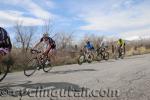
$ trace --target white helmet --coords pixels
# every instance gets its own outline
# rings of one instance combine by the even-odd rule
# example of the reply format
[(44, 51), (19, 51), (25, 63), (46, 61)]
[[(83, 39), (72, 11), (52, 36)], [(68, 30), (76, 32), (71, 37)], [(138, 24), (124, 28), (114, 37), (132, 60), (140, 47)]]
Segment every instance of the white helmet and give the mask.
[(43, 36), (44, 37), (49, 37), (49, 34), (48, 33), (44, 33)]

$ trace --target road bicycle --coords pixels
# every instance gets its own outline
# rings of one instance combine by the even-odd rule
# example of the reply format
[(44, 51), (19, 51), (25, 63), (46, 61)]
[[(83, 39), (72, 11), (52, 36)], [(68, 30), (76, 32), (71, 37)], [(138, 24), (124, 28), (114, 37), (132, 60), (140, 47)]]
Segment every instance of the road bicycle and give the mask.
[(86, 50), (81, 50), (80, 55), (78, 59), (78, 64), (80, 65), (84, 63), (85, 62), (91, 63), (93, 61), (94, 57), (94, 54), (93, 56), (92, 51)]
[(14, 63), (12, 59), (11, 55), (6, 56), (8, 57), (4, 57), (0, 63), (0, 82), (6, 77), (10, 70), (10, 68), (13, 64)]
[(97, 54), (97, 60), (99, 61), (104, 60), (108, 60), (109, 58), (109, 53), (106, 49), (106, 47), (101, 48), (103, 47), (101, 47), (96, 50)]
[(123, 59), (125, 56), (125, 52), (124, 47), (119, 47), (118, 50), (119, 54), (118, 58), (119, 58)]
[(49, 60), (47, 55), (46, 57), (42, 55), (39, 56), (40, 53), (41, 55), (41, 51), (35, 50), (31, 50), (31, 53), (36, 55), (35, 56), (35, 57), (29, 59), (27, 63), (25, 65), (24, 71), (24, 75), (28, 77), (32, 75), (38, 70), (43, 69), (43, 71), (47, 73), (51, 70), (52, 70), (53, 67), (50, 60)]
[(123, 47), (118, 47), (115, 53), (115, 59), (117, 60), (119, 58), (124, 59), (125, 55), (125, 48)]

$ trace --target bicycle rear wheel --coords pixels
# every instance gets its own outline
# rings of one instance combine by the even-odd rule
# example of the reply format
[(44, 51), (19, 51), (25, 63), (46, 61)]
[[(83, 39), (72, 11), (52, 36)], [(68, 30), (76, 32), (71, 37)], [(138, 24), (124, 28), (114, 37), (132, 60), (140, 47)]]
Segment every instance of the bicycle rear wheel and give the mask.
[(119, 58), (124, 59), (124, 55), (125, 57), (124, 52), (123, 48), (120, 48), (119, 51)]
[(30, 59), (26, 64), (25, 68), (24, 69), (24, 75), (28, 77), (34, 74), (37, 69), (38, 65), (37, 59), (33, 58), (35, 59)]
[(109, 58), (109, 52), (105, 52), (103, 56), (104, 58), (104, 60), (108, 60)]
[(122, 50), (121, 55), (121, 59), (124, 59), (125, 55), (125, 52), (122, 48), (121, 52)]
[(51, 70), (52, 70), (53, 67), (50, 60), (48, 64), (45, 64), (47, 60), (46, 60), (44, 64), (43, 65), (43, 71), (47, 73)]
[(81, 65), (85, 60), (85, 56), (83, 55), (81, 55), (78, 60), (78, 64)]
[(6, 77), (9, 71), (10, 66), (8, 65), (0, 65), (0, 82)]

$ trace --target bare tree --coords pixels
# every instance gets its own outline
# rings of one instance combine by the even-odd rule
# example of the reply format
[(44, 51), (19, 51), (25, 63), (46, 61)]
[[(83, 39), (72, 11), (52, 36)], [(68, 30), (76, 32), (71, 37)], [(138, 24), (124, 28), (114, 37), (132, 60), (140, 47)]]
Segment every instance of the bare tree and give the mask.
[(57, 36), (57, 42), (56, 40), (57, 44), (57, 47), (61, 49), (65, 49), (70, 46), (72, 46), (73, 37), (73, 33), (75, 32), (68, 33), (63, 32), (59, 33), (56, 33), (60, 35)]
[(42, 29), (43, 33), (47, 33), (52, 34), (54, 28), (54, 24), (50, 18), (48, 19), (44, 19), (44, 21)]
[(95, 46), (93, 47), (99, 48), (100, 45), (104, 38), (104, 36), (99, 36), (92, 34), (90, 35), (85, 35), (84, 38), (81, 43), (80, 43), (82, 47), (84, 46), (87, 41), (89, 41)]
[(48, 33), (51, 37), (52, 38), (56, 38), (58, 34), (59, 33), (54, 33), (54, 22), (49, 18), (50, 19), (45, 19), (43, 24), (42, 31), (44, 33)]
[[(35, 29), (33, 27), (29, 27), (28, 33), (27, 33), (28, 35), (27, 38), (26, 38), (27, 40), (26, 40), (26, 51), (28, 51), (29, 48), (32, 41), (32, 38), (33, 38), (35, 32)], [(29, 33), (29, 34), (28, 33)]]
[(14, 27), (16, 35), (16, 42), (17, 42), (19, 47), (21, 47), (23, 53), (27, 52), (29, 48), (32, 41), (33, 35), (34, 37), (35, 29), (32, 27), (27, 27), (23, 26), (23, 22), (16, 22), (16, 25)]

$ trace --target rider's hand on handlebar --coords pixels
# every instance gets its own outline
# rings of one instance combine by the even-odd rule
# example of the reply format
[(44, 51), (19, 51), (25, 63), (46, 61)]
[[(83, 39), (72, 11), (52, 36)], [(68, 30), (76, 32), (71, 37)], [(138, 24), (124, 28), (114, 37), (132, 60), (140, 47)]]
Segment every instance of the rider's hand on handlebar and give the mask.
[(33, 54), (34, 54), (36, 50), (36, 49), (33, 48), (29, 51)]

